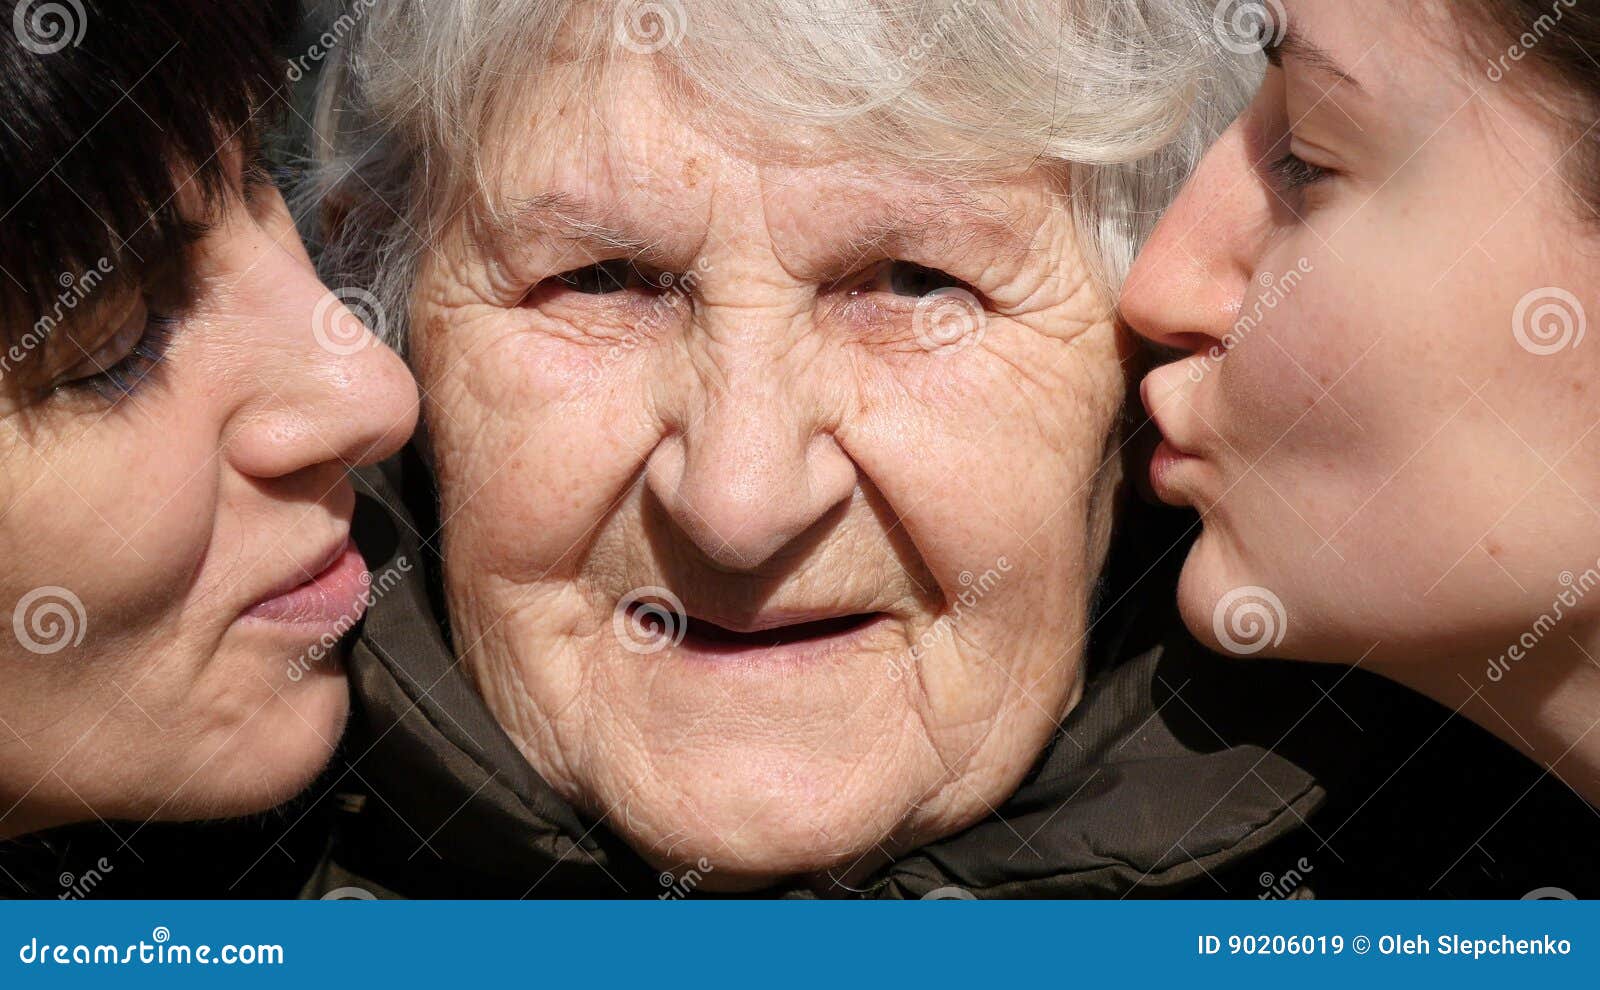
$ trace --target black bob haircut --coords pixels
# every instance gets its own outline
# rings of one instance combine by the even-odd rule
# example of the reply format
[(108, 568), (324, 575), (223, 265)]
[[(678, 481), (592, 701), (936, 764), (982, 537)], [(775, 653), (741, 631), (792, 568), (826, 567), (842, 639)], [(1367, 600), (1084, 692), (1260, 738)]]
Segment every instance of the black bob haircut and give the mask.
[(209, 208), (230, 186), (230, 145), (249, 151), (256, 147), (259, 118), (284, 102), (286, 64), (275, 52), (297, 26), (297, 0), (56, 0), (0, 0), (0, 303), (0, 339), (14, 339), (23, 328), (14, 324), (48, 308), (61, 291), (91, 268), (114, 272), (119, 284), (138, 285), (154, 265), (180, 258), (190, 237), (189, 226), (177, 210), (177, 194), (190, 174)]

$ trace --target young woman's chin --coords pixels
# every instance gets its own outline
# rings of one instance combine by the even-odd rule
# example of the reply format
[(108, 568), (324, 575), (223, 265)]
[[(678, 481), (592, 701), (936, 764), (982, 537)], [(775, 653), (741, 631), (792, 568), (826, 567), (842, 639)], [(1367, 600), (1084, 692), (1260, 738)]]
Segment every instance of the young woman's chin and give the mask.
[(222, 707), (231, 715), (206, 728), (205, 735), (185, 747), (183, 762), (157, 786), (142, 789), (139, 805), (123, 818), (183, 820), (235, 817), (264, 811), (292, 799), (312, 783), (328, 764), (349, 716), (349, 690), (340, 664), (332, 663), (312, 668), (297, 680), (274, 678), (271, 684), (244, 673), (240, 681), (254, 680), (257, 689)]

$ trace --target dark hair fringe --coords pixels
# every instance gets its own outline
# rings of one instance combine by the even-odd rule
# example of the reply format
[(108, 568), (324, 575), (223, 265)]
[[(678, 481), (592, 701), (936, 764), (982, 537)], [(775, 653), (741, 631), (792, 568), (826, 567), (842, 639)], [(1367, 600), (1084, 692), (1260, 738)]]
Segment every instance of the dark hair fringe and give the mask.
[[(111, 267), (118, 282), (136, 285), (151, 266), (178, 256), (186, 244), (186, 219), (178, 213), (176, 198), (186, 173), (192, 171), (208, 208), (228, 189), (227, 156), (218, 153), (236, 141), (248, 148), (256, 141), (257, 117), (283, 99), (286, 65), (275, 53), (299, 20), (297, 0), (166, 0), (151, 4), (93, 0), (56, 5), (53, 23), (41, 10), (40, 0), (0, 0), (0, 267), (0, 313), (9, 319), (4, 335), (13, 339), (22, 329), (9, 321), (47, 311), (60, 292), (90, 269)], [(20, 6), (26, 22), (36, 16), (46, 44), (25, 45), (12, 27)]]

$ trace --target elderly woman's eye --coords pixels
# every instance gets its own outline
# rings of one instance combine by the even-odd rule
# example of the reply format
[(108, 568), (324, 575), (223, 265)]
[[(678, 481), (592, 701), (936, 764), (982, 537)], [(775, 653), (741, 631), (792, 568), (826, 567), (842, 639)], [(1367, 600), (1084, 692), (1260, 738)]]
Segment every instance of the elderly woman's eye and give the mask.
[(905, 261), (892, 260), (880, 263), (854, 280), (852, 295), (868, 292), (884, 292), (903, 297), (921, 297), (944, 288), (957, 288), (968, 289), (967, 284), (941, 270)]
[(615, 259), (594, 264), (564, 272), (554, 277), (555, 281), (566, 288), (585, 294), (607, 294), (633, 289), (654, 289), (658, 287), (657, 281), (633, 262), (625, 259)]

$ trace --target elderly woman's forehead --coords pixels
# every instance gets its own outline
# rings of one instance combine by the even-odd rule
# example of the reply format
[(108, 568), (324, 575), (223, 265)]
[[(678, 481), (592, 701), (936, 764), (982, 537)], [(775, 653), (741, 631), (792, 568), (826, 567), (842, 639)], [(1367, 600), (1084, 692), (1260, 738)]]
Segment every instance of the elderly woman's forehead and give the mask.
[[(885, 186), (915, 190), (922, 199), (955, 199), (975, 187), (999, 185), (1033, 171), (1037, 157), (1019, 153), (1009, 162), (980, 154), (951, 137), (946, 155), (934, 157), (909, 149), (901, 156), (883, 152), (881, 143), (867, 143), (864, 125), (833, 126), (759, 117), (673, 86), (648, 64), (624, 62), (595, 77), (567, 67), (536, 82), (504, 125), (489, 129), (482, 151), (489, 173), (500, 176), (501, 192), (533, 186), (545, 191), (581, 190), (593, 198), (651, 197), (665, 190), (686, 198), (659, 206), (692, 206), (707, 199), (718, 186), (759, 178), (775, 200), (825, 187), (835, 196), (881, 196)], [(1043, 185), (1019, 182), (1020, 188)]]

